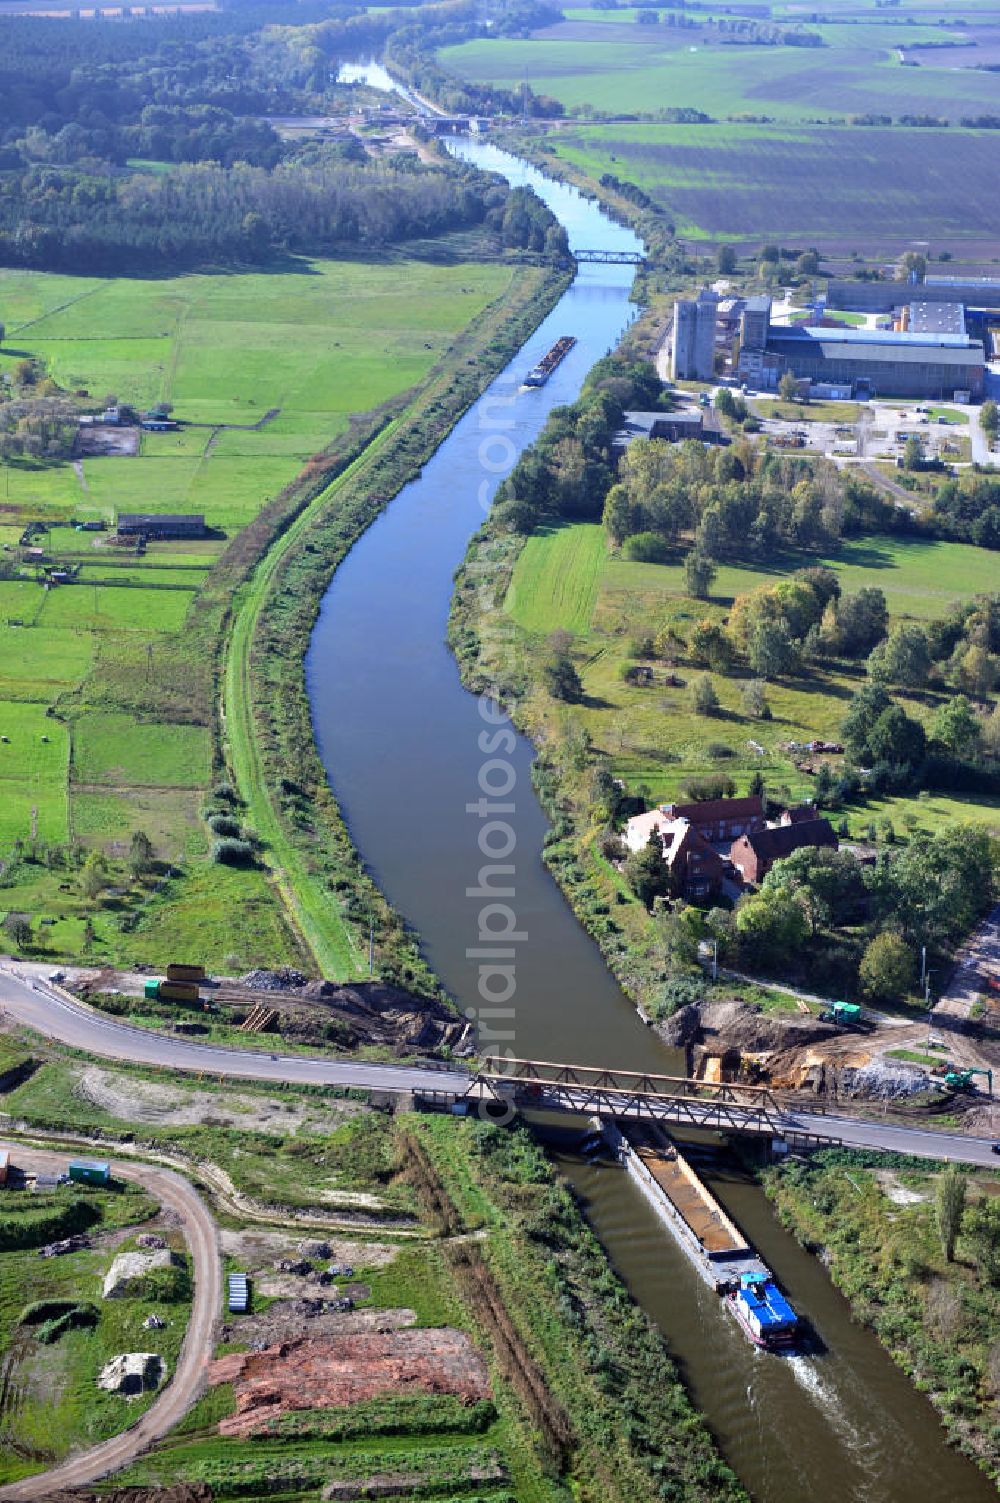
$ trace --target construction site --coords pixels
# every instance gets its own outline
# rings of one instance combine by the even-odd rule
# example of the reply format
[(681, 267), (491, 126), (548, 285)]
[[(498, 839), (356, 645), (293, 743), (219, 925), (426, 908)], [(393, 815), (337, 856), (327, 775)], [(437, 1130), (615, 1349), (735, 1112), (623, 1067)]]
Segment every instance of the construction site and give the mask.
[(401, 1055), (471, 1052), (470, 1026), (442, 1001), (416, 995), (377, 981), (338, 985), (325, 980), (311, 980), (293, 969), (254, 970), (241, 977), (209, 977), (202, 965), (169, 964), (162, 976), (103, 968), (73, 968), (59, 974), (61, 983), (76, 995), (109, 1012), (151, 1016), (156, 1025), (184, 1035), (206, 1035), (223, 1026), (243, 1034), (311, 1044), (327, 1044), (344, 1051), (375, 1048)]
[(948, 1028), (944, 1017), (931, 1025), (927, 1019), (873, 1013), (854, 1005), (837, 1003), (820, 1010), (801, 1000), (796, 1011), (769, 1012), (736, 998), (711, 1000), (683, 1008), (658, 1029), (665, 1042), (684, 1052), (686, 1074), (708, 1083), (735, 1082), (767, 1086), (774, 1091), (808, 1097), (829, 1105), (840, 1101), (886, 1103), (916, 1111), (940, 1111), (945, 1099), (949, 1110), (963, 1113), (969, 1129), (991, 1135), (994, 1124), (993, 1070), (1000, 1062), (991, 1026)]

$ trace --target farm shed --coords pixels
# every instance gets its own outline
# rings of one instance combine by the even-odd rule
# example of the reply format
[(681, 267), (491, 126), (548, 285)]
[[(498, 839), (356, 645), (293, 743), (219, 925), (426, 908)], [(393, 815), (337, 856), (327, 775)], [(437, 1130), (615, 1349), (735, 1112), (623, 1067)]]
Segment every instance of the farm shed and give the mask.
[(74, 1160), (69, 1163), (69, 1179), (74, 1182), (94, 1185), (107, 1186), (110, 1182), (111, 1176), (109, 1163), (105, 1161)]
[(149, 538), (176, 539), (204, 538), (207, 533), (203, 514), (174, 514), (118, 513), (117, 528), (120, 535), (141, 535)]

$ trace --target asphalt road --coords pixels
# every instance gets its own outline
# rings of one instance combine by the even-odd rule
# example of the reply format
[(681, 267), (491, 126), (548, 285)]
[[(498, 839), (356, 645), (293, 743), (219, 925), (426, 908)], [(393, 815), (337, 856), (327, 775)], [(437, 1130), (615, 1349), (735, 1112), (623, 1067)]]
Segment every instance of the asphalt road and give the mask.
[[(0, 1488), (0, 1500), (44, 1500), (59, 1488), (81, 1487), (125, 1466), (173, 1429), (202, 1391), (206, 1369), (214, 1351), (216, 1324), (221, 1312), (221, 1265), (215, 1221), (199, 1195), (183, 1177), (168, 1169), (134, 1161), (113, 1161), (112, 1172), (116, 1178), (131, 1180), (179, 1216), (192, 1260), (194, 1283), (193, 1306), (177, 1364), (160, 1396), (133, 1426), (90, 1450), (82, 1452), (51, 1470)], [(49, 1173), (66, 1171), (67, 1154), (11, 1145), (11, 1160), (17, 1167)]]
[[(41, 981), (21, 979), (9, 961), (0, 971), (0, 1009), (11, 1018), (51, 1038), (98, 1056), (213, 1076), (279, 1082), (320, 1084), (401, 1092), (432, 1089), (464, 1093), (469, 1085), (469, 1074), (456, 1070), (388, 1065), (296, 1055), (270, 1055), (169, 1037), (110, 1018)], [(804, 1112), (786, 1113), (779, 1121), (787, 1128), (835, 1138), (852, 1147), (882, 1150), (998, 1168), (1000, 1157), (992, 1153), (990, 1140), (923, 1128), (912, 1128), (878, 1120)]]
[(10, 961), (0, 967), (0, 1012), (54, 1040), (105, 1058), (208, 1075), (300, 1084), (314, 1084), (402, 1092), (430, 1088), (464, 1091), (470, 1080), (467, 1072), (338, 1060), (301, 1055), (276, 1055), (198, 1042), (191, 1039), (172, 1037), (132, 1025), (91, 1008), (41, 980), (21, 976)]

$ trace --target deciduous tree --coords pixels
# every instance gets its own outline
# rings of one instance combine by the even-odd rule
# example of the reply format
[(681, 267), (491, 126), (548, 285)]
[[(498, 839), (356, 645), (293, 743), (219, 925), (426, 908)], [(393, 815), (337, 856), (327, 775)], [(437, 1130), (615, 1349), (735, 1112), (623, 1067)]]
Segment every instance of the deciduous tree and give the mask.
[(936, 1222), (943, 1253), (947, 1262), (952, 1262), (957, 1240), (961, 1230), (965, 1210), (967, 1183), (966, 1177), (954, 1166), (949, 1166), (938, 1178), (935, 1197)]
[(913, 984), (916, 973), (913, 951), (899, 935), (888, 930), (875, 936), (866, 947), (859, 968), (859, 976), (866, 995), (881, 1001), (897, 1000), (908, 992)]

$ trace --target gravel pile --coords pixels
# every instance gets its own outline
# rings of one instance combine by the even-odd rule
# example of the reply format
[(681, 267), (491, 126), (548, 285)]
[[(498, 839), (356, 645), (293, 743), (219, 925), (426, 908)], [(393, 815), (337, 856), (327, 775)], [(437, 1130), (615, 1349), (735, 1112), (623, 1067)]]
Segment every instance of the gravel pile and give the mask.
[(240, 984), (249, 989), (267, 991), (295, 990), (306, 986), (307, 976), (292, 967), (282, 967), (274, 970), (259, 968), (250, 971), (240, 978)]
[(932, 1090), (934, 1083), (932, 1078), (922, 1070), (891, 1065), (882, 1060), (874, 1059), (866, 1066), (855, 1068), (845, 1068), (840, 1074), (840, 1088), (843, 1093), (868, 1099), (885, 1100), (900, 1100)]

